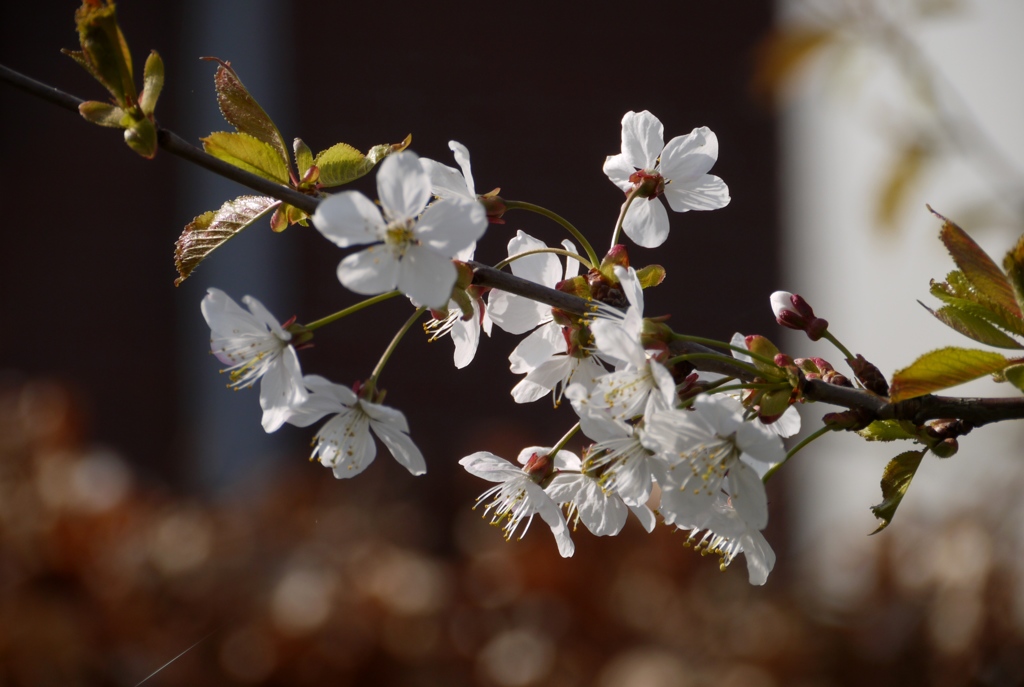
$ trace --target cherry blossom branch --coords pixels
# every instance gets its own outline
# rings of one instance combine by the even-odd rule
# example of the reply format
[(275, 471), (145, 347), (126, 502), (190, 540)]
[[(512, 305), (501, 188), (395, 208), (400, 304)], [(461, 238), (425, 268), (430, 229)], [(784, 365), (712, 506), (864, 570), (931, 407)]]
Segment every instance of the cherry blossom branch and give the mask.
[[(862, 409), (875, 419), (904, 419), (919, 424), (931, 419), (958, 419), (977, 427), (994, 422), (1024, 418), (1024, 398), (958, 398), (927, 395), (895, 403), (868, 391), (835, 385), (818, 380), (807, 380), (802, 390), (805, 399), (852, 409)], [(294, 206), (312, 216), (320, 200), (267, 180), (222, 161), (193, 146), (171, 131), (157, 126), (159, 148), (228, 179)], [(597, 306), (584, 299), (522, 279), (473, 260), (473, 283), (479, 286), (503, 290), (574, 314), (591, 315)], [(740, 362), (698, 343), (676, 339), (669, 346), (672, 356), (702, 354), (691, 362), (695, 369), (721, 374), (751, 383), (755, 378)], [(83, 100), (0, 65), (0, 79), (25, 92), (76, 113)], [(631, 199), (627, 198), (616, 226), (617, 235)]]

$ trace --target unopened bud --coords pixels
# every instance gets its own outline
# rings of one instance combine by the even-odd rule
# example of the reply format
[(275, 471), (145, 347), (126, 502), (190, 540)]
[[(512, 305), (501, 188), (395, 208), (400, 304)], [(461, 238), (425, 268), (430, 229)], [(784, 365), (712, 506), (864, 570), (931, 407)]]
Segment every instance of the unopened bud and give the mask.
[(949, 458), (956, 454), (958, 450), (958, 443), (956, 438), (949, 437), (934, 445), (930, 449), (938, 458)]
[(801, 296), (783, 291), (775, 291), (770, 298), (771, 305), (777, 321), (780, 325), (799, 331), (805, 331), (813, 342), (819, 340), (828, 329), (828, 322), (821, 318), (816, 317), (810, 305)]
[(846, 360), (854, 372), (858, 380), (870, 391), (881, 396), (888, 396), (889, 392), (889, 385), (884, 376), (876, 366), (864, 359), (861, 354), (857, 354), (855, 358)]
[(549, 455), (533, 453), (530, 457), (523, 468), (533, 481), (540, 483), (552, 473), (554, 469), (554, 464)]
[(780, 367), (789, 367), (794, 365), (794, 360), (788, 355), (783, 353), (779, 353), (774, 356), (774, 363)]
[(600, 268), (610, 274), (614, 272), (613, 267), (618, 266), (625, 268), (629, 267), (629, 259), (627, 247), (623, 244), (615, 244), (608, 252), (601, 261)]
[[(479, 202), (484, 206), (488, 221), (494, 224), (504, 224), (503, 215), (507, 208), (502, 198), (496, 195), (487, 194), (478, 197)], [(496, 189), (490, 193), (496, 193), (500, 189)]]

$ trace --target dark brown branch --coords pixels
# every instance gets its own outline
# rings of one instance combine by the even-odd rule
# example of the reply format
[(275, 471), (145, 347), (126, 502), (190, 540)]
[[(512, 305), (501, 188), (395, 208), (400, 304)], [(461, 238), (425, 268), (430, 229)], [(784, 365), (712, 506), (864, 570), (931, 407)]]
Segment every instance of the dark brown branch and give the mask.
[[(906, 419), (918, 424), (931, 419), (960, 419), (976, 427), (999, 421), (1024, 418), (1024, 398), (956, 398), (928, 395), (896, 403), (865, 390), (829, 384), (819, 380), (807, 380), (804, 390), (805, 399), (848, 408), (862, 408), (869, 411), (878, 419)], [(320, 200), (240, 169), (208, 154), (166, 129), (158, 127), (158, 142), (162, 149), (261, 193), (284, 201), (310, 214), (315, 212)], [(594, 308), (587, 300), (528, 281), (481, 263), (471, 262), (474, 272), (474, 284), (506, 291), (576, 314), (590, 314)], [(730, 355), (696, 343), (676, 341), (670, 346), (674, 355), (693, 353), (718, 354), (715, 358), (703, 358), (690, 361), (696, 369), (731, 376), (744, 381), (752, 381), (753, 377), (748, 370), (738, 367)], [(26, 92), (77, 113), (82, 100), (0, 65), (0, 79)]]
[[(161, 149), (258, 192), (281, 200), (311, 214), (315, 211), (319, 201), (315, 198), (243, 170), (208, 154), (204, 151), (192, 145), (171, 131), (157, 125), (158, 143)], [(0, 80), (5, 81), (30, 94), (48, 101), (77, 114), (79, 106), (85, 101), (57, 89), (37, 81), (4, 66), (0, 64)]]

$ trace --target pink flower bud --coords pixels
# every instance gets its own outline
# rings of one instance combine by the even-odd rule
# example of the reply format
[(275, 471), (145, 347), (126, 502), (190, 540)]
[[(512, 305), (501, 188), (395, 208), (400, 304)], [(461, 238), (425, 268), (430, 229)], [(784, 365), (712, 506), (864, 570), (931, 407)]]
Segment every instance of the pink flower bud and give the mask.
[(828, 322), (821, 318), (816, 317), (811, 307), (801, 296), (783, 291), (776, 291), (771, 295), (770, 300), (773, 311), (779, 324), (788, 328), (806, 332), (811, 340), (815, 341), (821, 338), (827, 330)]

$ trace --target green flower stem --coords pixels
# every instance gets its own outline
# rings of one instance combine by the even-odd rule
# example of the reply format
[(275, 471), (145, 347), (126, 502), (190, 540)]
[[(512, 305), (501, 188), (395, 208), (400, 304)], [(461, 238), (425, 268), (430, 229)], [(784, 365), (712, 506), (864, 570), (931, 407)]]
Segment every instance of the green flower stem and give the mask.
[(672, 365), (681, 362), (699, 359), (728, 360), (728, 362), (736, 367), (747, 371), (756, 376), (762, 376), (765, 374), (753, 366), (744, 362), (723, 354), (711, 353), (691, 353), (672, 357), (666, 361), (666, 365)]
[(708, 384), (705, 388), (704, 392), (709, 393), (717, 389), (730, 382), (735, 381), (736, 377), (726, 377), (715, 381)]
[(578, 261), (589, 269), (595, 269), (596, 265), (578, 254), (564, 249), (552, 248), (543, 248), (523, 252), (509, 257), (501, 261), (495, 265), (495, 269), (502, 269), (512, 262), (521, 258), (535, 254), (550, 253), (561, 255), (572, 258)]
[(423, 306), (416, 309), (416, 310), (403, 325), (393, 338), (374, 369), (369, 379), (367, 380), (366, 385), (375, 388), (377, 380), (387, 362), (401, 340), (411, 327), (427, 310), (426, 306)]
[(833, 335), (826, 329), (822, 336), (839, 349), (846, 359), (850, 360), (854, 360), (855, 356)]
[(303, 326), (307, 331), (312, 331), (337, 320), (359, 311), (367, 307), (394, 297), (400, 294), (400, 291), (396, 290), (373, 297)]
[(800, 442), (787, 453), (783, 461), (770, 468), (762, 480), (765, 484), (775, 474), (782, 465), (786, 463), (789, 459), (806, 446), (823, 435), (832, 430), (829, 426), (824, 426), (807, 437)]
[[(718, 347), (724, 347), (750, 357), (768, 365), (779, 368), (773, 360), (744, 348), (716, 340), (695, 336), (672, 333), (675, 339), (708, 345)], [(757, 369), (757, 374), (761, 377), (764, 373)]]
[(522, 201), (515, 201), (505, 200), (504, 202), (507, 210), (518, 209), (530, 211), (548, 218), (559, 224), (569, 232), (582, 246), (589, 258), (589, 263), (593, 265), (600, 265), (600, 260), (590, 243), (574, 225), (559, 215), (543, 207)]
[(638, 185), (627, 194), (626, 200), (621, 210), (614, 229), (611, 244), (611, 248), (618, 244), (625, 217), (630, 206), (638, 194), (640, 186)]
[(563, 449), (568, 442), (580, 429), (580, 424), (578, 421), (558, 442), (552, 449), (549, 454), (553, 459), (556, 454)]

